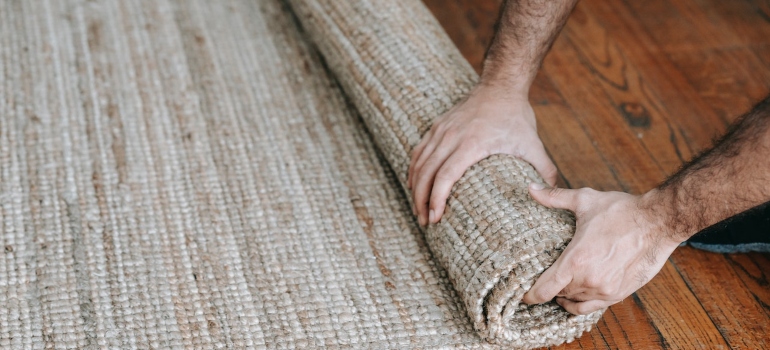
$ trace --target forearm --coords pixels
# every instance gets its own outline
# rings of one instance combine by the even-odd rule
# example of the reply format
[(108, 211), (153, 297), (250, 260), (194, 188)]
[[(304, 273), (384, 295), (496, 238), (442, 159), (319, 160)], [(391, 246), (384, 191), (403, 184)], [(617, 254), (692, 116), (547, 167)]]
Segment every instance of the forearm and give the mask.
[(643, 197), (642, 204), (652, 215), (658, 216), (669, 237), (678, 241), (683, 241), (699, 231), (729, 217), (770, 200), (770, 97), (768, 97), (731, 127), (727, 134), (710, 149), (685, 166), (663, 184)]
[(504, 3), (496, 34), (487, 53), (481, 80), (482, 84), (497, 86), (510, 91), (526, 94), (544, 58), (578, 0), (508, 0)]

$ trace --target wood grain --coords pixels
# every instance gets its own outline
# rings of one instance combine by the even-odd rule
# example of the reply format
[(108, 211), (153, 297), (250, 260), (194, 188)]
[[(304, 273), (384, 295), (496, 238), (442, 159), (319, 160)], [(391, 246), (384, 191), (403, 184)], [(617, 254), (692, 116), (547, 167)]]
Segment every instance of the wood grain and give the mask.
[(735, 255), (735, 260), (730, 259), (721, 254), (705, 254), (689, 247), (679, 248), (672, 256), (672, 260), (678, 268), (678, 272), (683, 276), (688, 287), (698, 298), (706, 311), (732, 348), (761, 349), (770, 346), (765, 333), (767, 318), (766, 309), (758, 307), (755, 297), (760, 299), (768, 293), (767, 288), (757, 290), (758, 296), (745, 284), (760, 284), (766, 281), (764, 275), (751, 259), (745, 259), (746, 255), (740, 254)]
[[(711, 145), (733, 120), (770, 92), (770, 2), (758, 0), (686, 0), (616, 1), (584, 0), (578, 5), (547, 58), (531, 90), (531, 102), (538, 116), (538, 131), (550, 155), (560, 169), (561, 183), (574, 188), (581, 187), (642, 193), (657, 185), (686, 161)], [(736, 348), (756, 349), (769, 347), (766, 331), (770, 326), (770, 257), (766, 254), (713, 254), (689, 248), (679, 248), (657, 277), (624, 302), (612, 306), (591, 333), (558, 348), (573, 349)], [(424, 0), (476, 71), (481, 71), (485, 49), (492, 37), (501, 0)]]

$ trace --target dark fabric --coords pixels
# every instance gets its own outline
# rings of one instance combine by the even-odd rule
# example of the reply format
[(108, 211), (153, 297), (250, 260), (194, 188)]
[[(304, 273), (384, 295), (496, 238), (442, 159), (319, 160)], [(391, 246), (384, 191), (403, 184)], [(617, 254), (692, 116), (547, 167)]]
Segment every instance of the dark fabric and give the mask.
[(689, 239), (688, 244), (696, 248), (714, 252), (725, 253), (758, 251), (759, 252), (770, 252), (770, 202), (767, 202), (706, 228)]

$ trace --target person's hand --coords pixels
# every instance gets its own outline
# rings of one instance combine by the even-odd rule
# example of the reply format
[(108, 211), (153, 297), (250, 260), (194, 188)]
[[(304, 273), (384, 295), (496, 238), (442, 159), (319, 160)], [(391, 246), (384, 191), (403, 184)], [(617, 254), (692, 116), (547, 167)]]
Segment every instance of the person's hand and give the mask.
[(540, 304), (556, 297), (556, 302), (572, 314), (587, 314), (619, 302), (643, 286), (657, 274), (680, 242), (670, 237), (661, 217), (650, 210), (652, 192), (641, 197), (619, 192), (601, 192), (586, 188), (577, 190), (554, 188), (546, 188), (533, 184), (530, 188), (530, 194), (535, 200), (548, 207), (567, 209), (574, 212), (577, 218), (577, 229), (573, 239), (554, 264), (541, 275), (522, 300), (525, 304)]
[(497, 88), (480, 85), (471, 92), (468, 98), (439, 118), (425, 135), (412, 154), (407, 183), (412, 192), (415, 213), (421, 225), (438, 222), (443, 214), (447, 199), (455, 182), (460, 179), (468, 167), (491, 155), (500, 153), (513, 155), (531, 163), (550, 185), (556, 182), (557, 169), (548, 156), (537, 133), (534, 112), (527, 99), (526, 94), (506, 93)]

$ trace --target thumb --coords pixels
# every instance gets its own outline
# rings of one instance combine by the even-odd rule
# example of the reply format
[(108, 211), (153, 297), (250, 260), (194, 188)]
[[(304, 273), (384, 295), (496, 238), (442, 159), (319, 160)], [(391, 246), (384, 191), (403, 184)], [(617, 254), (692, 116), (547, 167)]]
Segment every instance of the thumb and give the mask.
[(552, 187), (547, 187), (540, 183), (532, 183), (529, 187), (530, 195), (539, 203), (547, 207), (565, 209), (575, 212), (577, 205), (577, 190)]

